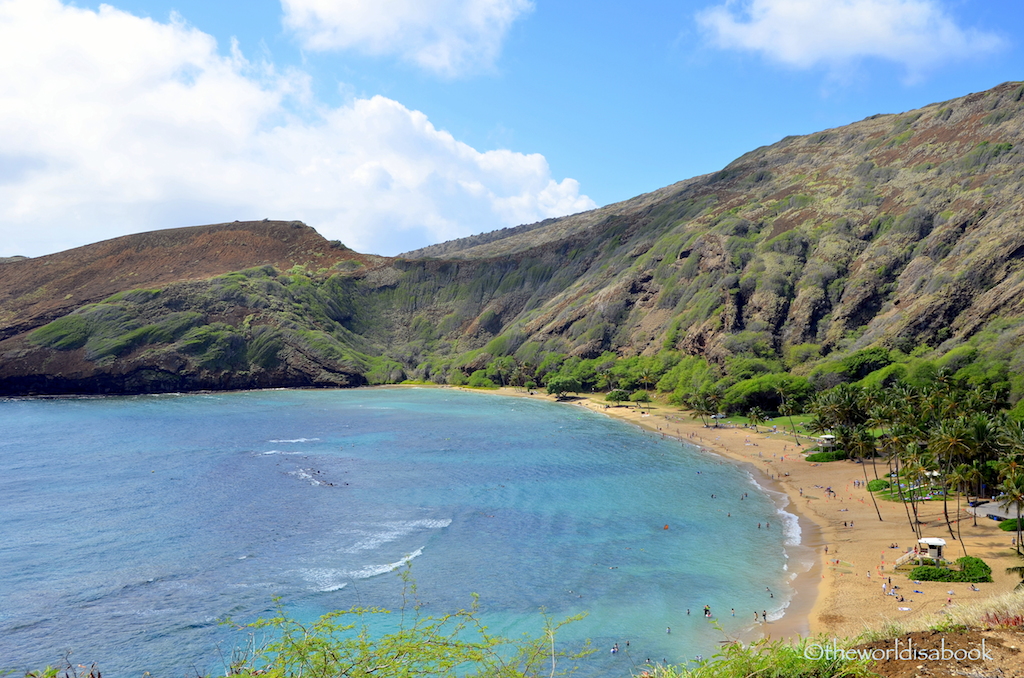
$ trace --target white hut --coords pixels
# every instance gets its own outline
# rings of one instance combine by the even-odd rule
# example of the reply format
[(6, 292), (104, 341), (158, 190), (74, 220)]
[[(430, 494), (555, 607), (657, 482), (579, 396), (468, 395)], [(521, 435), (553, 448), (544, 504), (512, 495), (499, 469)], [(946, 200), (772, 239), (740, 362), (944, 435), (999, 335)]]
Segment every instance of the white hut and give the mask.
[(903, 554), (895, 561), (894, 566), (895, 570), (911, 570), (915, 565), (919, 565), (926, 559), (931, 559), (937, 564), (943, 563), (943, 549), (946, 544), (945, 540), (941, 538), (922, 538), (918, 540), (918, 547)]
[(918, 540), (920, 554), (938, 561), (943, 559), (943, 549), (947, 542), (941, 538), (922, 538)]

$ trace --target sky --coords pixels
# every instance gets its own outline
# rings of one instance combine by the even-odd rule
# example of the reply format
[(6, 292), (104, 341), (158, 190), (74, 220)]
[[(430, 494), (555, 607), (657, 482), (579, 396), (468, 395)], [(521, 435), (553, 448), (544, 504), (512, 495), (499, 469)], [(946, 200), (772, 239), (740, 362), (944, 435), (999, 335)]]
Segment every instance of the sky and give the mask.
[(238, 220), (299, 220), (361, 252), (391, 255), (446, 240), (607, 205), (722, 167), (749, 150), (784, 138), (848, 124), (877, 113), (897, 113), (1024, 78), (1024, 2), (1014, 0), (588, 0), (118, 0), (0, 0), (0, 256), (39, 256), (130, 233)]

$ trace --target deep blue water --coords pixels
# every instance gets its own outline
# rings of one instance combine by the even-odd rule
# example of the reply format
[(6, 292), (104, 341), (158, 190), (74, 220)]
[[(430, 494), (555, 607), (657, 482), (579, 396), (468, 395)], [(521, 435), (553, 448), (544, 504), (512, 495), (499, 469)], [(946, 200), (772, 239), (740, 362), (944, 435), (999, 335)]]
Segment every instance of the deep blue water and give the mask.
[[(755, 608), (778, 616), (791, 595), (784, 540), (795, 538), (795, 519), (780, 512), (744, 471), (707, 453), (575, 406), (440, 389), (383, 389), (347, 391), (271, 391), (218, 394), (0, 401), (0, 670), (36, 668), (57, 662), (70, 649), (73, 663), (98, 663), (106, 676), (170, 676), (223, 671), (220, 657), (245, 638), (220, 622), (227, 616), (243, 622), (270, 614), (278, 596), (289, 613), (303, 619), (355, 605), (400, 607), (402, 585), (392, 568), (410, 561), (425, 614), (440, 614), (469, 606), (475, 592), (490, 630), (508, 635), (540, 629), (542, 607), (555, 619), (583, 611), (589, 614), (558, 637), (569, 647), (588, 637), (600, 651), (584, 663), (583, 676), (628, 675), (634, 661), (685, 661), (698, 654), (710, 657), (723, 637), (700, 613), (707, 603), (727, 634), (750, 628)], [(630, 640), (630, 655), (610, 656), (607, 647)], [(758, 529), (757, 523), (771, 521), (778, 529)]]

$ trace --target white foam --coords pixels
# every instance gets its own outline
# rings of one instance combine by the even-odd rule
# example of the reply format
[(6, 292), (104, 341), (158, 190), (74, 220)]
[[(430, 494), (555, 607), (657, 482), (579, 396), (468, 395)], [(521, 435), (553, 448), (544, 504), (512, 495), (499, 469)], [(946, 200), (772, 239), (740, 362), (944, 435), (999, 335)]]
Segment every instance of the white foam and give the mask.
[(302, 575), (314, 584), (317, 591), (324, 592), (336, 591), (346, 587), (349, 581), (340, 581), (350, 578), (346, 572), (338, 569), (322, 568), (311, 568), (302, 570)]
[(296, 439), (275, 439), (267, 441), (273, 443), (302, 443), (315, 441), (319, 441), (319, 438), (298, 438)]
[(790, 503), (789, 497), (784, 493), (768, 489), (757, 482), (753, 474), (747, 470), (748, 482), (768, 496), (776, 506), (776, 512), (782, 520), (784, 544), (788, 546), (800, 545), (802, 533), (798, 516), (785, 510)]
[(302, 480), (308, 481), (311, 485), (318, 486), (323, 484), (323, 482), (319, 480), (302, 468), (295, 471), (288, 472), (289, 475), (293, 475)]
[(271, 451), (266, 451), (261, 454), (265, 455), (298, 455), (302, 452), (294, 451), (270, 450)]
[(384, 544), (391, 542), (423, 529), (442, 529), (451, 525), (452, 519), (421, 519), (409, 521), (395, 521), (383, 523), (378, 530), (356, 532), (364, 538), (342, 551), (352, 553), (377, 548)]
[(371, 565), (358, 570), (350, 571), (333, 568), (309, 568), (301, 570), (303, 577), (314, 584), (316, 590), (322, 592), (336, 591), (346, 587), (350, 580), (366, 579), (391, 572), (403, 566), (413, 559), (422, 555), (422, 547), (393, 563), (378, 565)]
[(349, 573), (353, 579), (364, 579), (388, 573), (403, 566), (418, 556), (422, 555), (423, 546), (410, 554), (393, 563), (376, 566), (369, 566), (357, 571)]
[(793, 546), (801, 544), (802, 531), (799, 522), (798, 516), (785, 510), (789, 503), (788, 496), (783, 495), (784, 502), (782, 506), (776, 509), (783, 522), (784, 536), (784, 545)]

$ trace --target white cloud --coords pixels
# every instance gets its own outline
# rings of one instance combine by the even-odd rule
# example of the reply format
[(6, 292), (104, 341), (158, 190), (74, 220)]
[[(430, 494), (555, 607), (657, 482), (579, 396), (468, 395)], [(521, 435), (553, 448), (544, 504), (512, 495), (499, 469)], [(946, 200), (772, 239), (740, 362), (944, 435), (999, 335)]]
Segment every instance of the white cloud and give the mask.
[(96, 12), (63, 5), (59, 0), (0, 0), (0, 109), (0, 256), (42, 254), (132, 232), (237, 219), (302, 219), (324, 234), (363, 251), (391, 254), (434, 242), (594, 207), (573, 179), (554, 180), (544, 157), (503, 150), (480, 152), (433, 126), (425, 115), (386, 98), (357, 99), (343, 107), (329, 108), (311, 98), (306, 75), (248, 62), (234, 48), (230, 57), (218, 54), (214, 39), (177, 19), (164, 23), (136, 17), (104, 5)]
[(874, 57), (903, 64), (912, 74), (942, 62), (991, 52), (1002, 45), (1000, 38), (990, 33), (962, 28), (950, 17), (937, 0), (749, 0), (741, 3), (730, 0), (723, 5), (715, 6), (698, 13), (697, 20), (719, 47), (757, 51), (772, 59), (794, 67), (805, 68), (820, 64), (837, 65), (865, 57)]
[(285, 25), (297, 33), (306, 49), (319, 50), (353, 49), (372, 55), (396, 55), (425, 69), (450, 78), (492, 66), (500, 51), (503, 39), (511, 24), (521, 15), (530, 11), (533, 6), (529, 0), (356, 0), (282, 0)]

